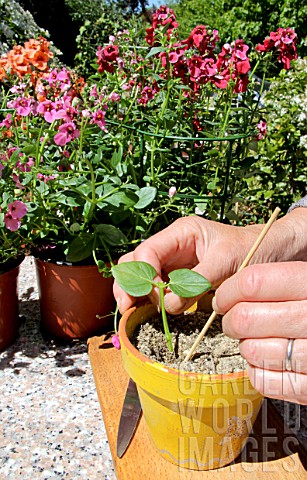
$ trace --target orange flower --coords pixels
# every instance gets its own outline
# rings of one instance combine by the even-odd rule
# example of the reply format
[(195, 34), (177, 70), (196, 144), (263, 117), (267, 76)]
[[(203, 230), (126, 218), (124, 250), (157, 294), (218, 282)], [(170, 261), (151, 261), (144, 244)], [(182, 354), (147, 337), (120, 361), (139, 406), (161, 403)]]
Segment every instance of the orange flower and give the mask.
[[(34, 71), (32, 67), (39, 70), (44, 71), (48, 69), (48, 61), (53, 57), (53, 53), (49, 49), (50, 42), (41, 36), (38, 40), (34, 39), (30, 39), (29, 41), (25, 42), (24, 46), (16, 45), (6, 54), (2, 55), (0, 58), (0, 81), (7, 77), (8, 72), (13, 75), (16, 74), (19, 78), (23, 78), (26, 74), (30, 74)], [(31, 78), (32, 84), (36, 81), (35, 77)]]

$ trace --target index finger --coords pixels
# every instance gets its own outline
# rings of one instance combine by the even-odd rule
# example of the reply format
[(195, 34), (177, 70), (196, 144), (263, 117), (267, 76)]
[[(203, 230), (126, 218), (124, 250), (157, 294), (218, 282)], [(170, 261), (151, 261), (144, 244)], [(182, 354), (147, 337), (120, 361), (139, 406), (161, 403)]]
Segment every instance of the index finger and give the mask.
[(173, 270), (179, 268), (193, 268), (198, 262), (196, 254), (195, 241), (196, 235), (201, 235), (195, 223), (185, 218), (184, 222), (178, 220), (163, 230), (146, 240), (137, 247), (133, 253), (133, 259), (139, 261), (143, 261), (148, 263), (154, 267), (159, 277), (163, 278), (163, 273), (168, 273)]
[(220, 314), (224, 314), (232, 308), (235, 304), (242, 302), (273, 302), (297, 300), (303, 300), (307, 298), (307, 262), (282, 262), (280, 263), (257, 264), (248, 266), (223, 282), (216, 291), (213, 306), (215, 311)]

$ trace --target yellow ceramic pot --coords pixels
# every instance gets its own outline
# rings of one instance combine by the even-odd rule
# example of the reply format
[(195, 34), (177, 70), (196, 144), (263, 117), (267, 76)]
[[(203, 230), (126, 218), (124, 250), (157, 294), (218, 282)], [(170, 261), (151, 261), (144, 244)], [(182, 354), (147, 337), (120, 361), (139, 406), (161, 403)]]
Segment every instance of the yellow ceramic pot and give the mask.
[(206, 470), (221, 467), (230, 463), (239, 455), (247, 440), (250, 431), (259, 411), (263, 398), (252, 386), (245, 371), (220, 375), (213, 375), (187, 372), (166, 367), (144, 356), (130, 343), (129, 338), (138, 325), (146, 322), (156, 311), (153, 306), (148, 304), (137, 308), (132, 308), (125, 313), (120, 321), (119, 332), (121, 344), (121, 351), (124, 367), (130, 377), (136, 382), (144, 415), (152, 441), (163, 457), (173, 463), (189, 469)]

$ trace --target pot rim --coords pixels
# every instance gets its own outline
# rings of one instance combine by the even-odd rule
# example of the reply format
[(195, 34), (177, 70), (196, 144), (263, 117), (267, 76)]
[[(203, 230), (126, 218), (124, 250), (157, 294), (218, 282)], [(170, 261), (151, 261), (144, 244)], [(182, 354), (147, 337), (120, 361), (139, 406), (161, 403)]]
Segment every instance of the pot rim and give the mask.
[(221, 374), (209, 374), (198, 372), (191, 372), (189, 371), (176, 369), (172, 367), (169, 367), (153, 360), (143, 354), (132, 345), (126, 332), (126, 326), (130, 317), (137, 309), (150, 307), (154, 308), (152, 304), (148, 302), (132, 307), (125, 312), (120, 319), (118, 333), (121, 341), (129, 352), (140, 361), (144, 363), (150, 364), (157, 374), (163, 372), (167, 372), (176, 376), (180, 375), (185, 377), (203, 382), (213, 382), (235, 381), (239, 379), (245, 380), (249, 378), (246, 370)]

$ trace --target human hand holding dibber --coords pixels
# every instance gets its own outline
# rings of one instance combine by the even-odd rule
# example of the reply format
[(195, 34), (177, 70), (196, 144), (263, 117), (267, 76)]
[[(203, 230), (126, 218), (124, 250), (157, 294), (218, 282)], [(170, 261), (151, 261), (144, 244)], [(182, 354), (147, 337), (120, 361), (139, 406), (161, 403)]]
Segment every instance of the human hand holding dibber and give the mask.
[[(268, 232), (273, 223), (277, 218), (281, 210), (279, 207), (276, 207), (269, 220), (263, 229), (252, 247), (244, 260), (240, 266), (238, 272), (248, 265), (249, 262), (253, 256), (260, 245), (262, 241)], [(184, 361), (189, 361), (193, 356), (198, 346), (209, 329), (211, 325), (215, 319), (217, 314), (213, 309), (213, 311), (200, 333), (193, 344)]]

